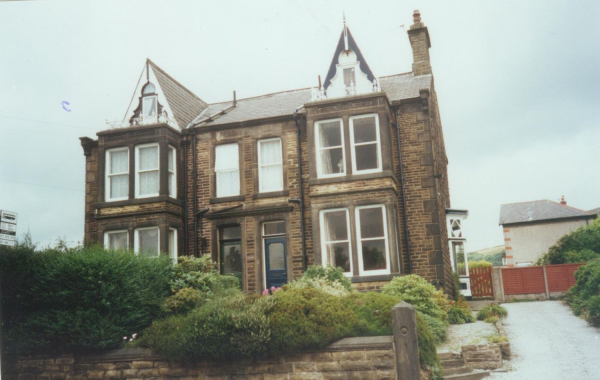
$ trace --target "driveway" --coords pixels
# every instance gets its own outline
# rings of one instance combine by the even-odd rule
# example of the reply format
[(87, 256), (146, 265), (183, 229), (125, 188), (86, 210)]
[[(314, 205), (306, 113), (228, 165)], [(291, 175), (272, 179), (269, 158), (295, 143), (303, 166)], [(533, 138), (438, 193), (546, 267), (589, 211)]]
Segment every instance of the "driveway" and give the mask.
[(585, 380), (600, 379), (600, 329), (591, 327), (583, 320), (573, 315), (571, 309), (560, 301), (545, 301), (541, 302), (515, 303), (502, 304), (508, 311), (508, 316), (504, 321), (505, 328), (511, 343), (513, 357), (511, 361), (505, 362), (513, 369), (509, 373), (494, 373), (490, 378), (501, 380), (538, 380)]

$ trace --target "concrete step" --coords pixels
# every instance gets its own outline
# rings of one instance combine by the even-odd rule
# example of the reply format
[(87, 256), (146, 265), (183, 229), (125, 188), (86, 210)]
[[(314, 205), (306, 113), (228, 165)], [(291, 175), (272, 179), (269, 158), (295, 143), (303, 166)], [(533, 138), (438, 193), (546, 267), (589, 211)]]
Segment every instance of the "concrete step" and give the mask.
[(473, 372), (470, 368), (466, 366), (461, 366), (463, 367), (443, 368), (443, 375), (450, 375), (463, 374)]
[(461, 367), (465, 365), (464, 361), (461, 357), (460, 359), (453, 359), (441, 360), (440, 362), (443, 368), (448, 368)]
[(491, 374), (488, 372), (471, 372), (473, 373), (460, 374), (444, 376), (443, 377), (444, 380), (477, 380), (485, 378), (489, 376)]
[(457, 359), (462, 357), (460, 353), (446, 352), (442, 352), (444, 353), (438, 353), (440, 360)]

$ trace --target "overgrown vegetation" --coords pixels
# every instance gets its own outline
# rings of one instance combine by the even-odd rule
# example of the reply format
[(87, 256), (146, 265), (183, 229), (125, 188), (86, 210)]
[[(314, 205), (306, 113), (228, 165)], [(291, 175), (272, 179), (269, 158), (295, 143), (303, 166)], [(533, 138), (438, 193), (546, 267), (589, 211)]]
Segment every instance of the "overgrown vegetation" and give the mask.
[(571, 306), (575, 314), (581, 316), (591, 324), (596, 326), (600, 326), (600, 260), (596, 260), (578, 268), (575, 273), (576, 283), (567, 293), (567, 301)]
[(438, 290), (425, 279), (417, 275), (412, 274), (406, 276), (396, 277), (389, 283), (382, 287), (382, 293), (399, 297), (403, 300), (413, 305), (420, 312), (443, 321), (447, 321), (447, 313), (450, 308), (450, 304), (442, 290)]
[(503, 318), (507, 316), (508, 312), (505, 308), (500, 305), (496, 304), (491, 304), (484, 307), (478, 312), (477, 317), (478, 320), (485, 320), (491, 317)]
[(551, 264), (556, 264), (577, 263), (588, 262), (600, 258), (600, 219), (597, 219), (589, 225), (583, 226), (572, 232), (560, 238), (556, 244), (549, 248), (548, 252), (541, 257), (537, 263), (538, 265)]

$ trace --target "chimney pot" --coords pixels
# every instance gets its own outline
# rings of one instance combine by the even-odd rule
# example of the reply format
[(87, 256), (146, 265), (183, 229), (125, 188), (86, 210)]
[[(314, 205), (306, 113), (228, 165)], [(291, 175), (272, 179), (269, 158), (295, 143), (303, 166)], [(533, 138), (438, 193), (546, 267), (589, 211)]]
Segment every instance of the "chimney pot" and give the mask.
[(560, 204), (563, 205), (567, 205), (567, 203), (564, 196), (565, 195), (561, 196), (561, 199)]
[(414, 24), (415, 23), (420, 23), (421, 21), (421, 15), (419, 11), (420, 10), (414, 10), (413, 17)]

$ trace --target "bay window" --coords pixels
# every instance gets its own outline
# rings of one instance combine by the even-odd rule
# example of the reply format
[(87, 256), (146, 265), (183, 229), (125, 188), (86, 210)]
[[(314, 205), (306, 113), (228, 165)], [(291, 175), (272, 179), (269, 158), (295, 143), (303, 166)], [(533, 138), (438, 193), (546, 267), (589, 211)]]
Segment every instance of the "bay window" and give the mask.
[(159, 255), (160, 240), (159, 239), (160, 235), (158, 227), (150, 227), (146, 228), (140, 228), (135, 230), (134, 237), (134, 250), (136, 254), (141, 254), (147, 256), (153, 257)]
[(352, 149), (352, 160), (353, 172), (357, 174), (376, 172), (381, 171), (381, 155), (380, 138), (378, 118), (376, 114), (370, 115), (363, 115), (350, 118), (350, 133)]
[(159, 144), (147, 144), (145, 145), (136, 146), (136, 198), (142, 198), (154, 196), (159, 196)]
[(379, 274), (389, 273), (389, 258), (387, 228), (385, 206), (381, 205), (365, 206), (356, 208), (357, 238), (358, 244), (360, 273)]
[(173, 198), (177, 198), (176, 165), (176, 160), (177, 156), (176, 154), (177, 150), (173, 146), (169, 146), (168, 149), (168, 192), (169, 196)]
[(341, 176), (345, 174), (345, 158), (344, 139), (343, 124), (342, 119), (335, 119), (315, 123), (316, 131), (316, 139), (317, 172), (319, 178)]
[(175, 264), (177, 264), (178, 254), (177, 234), (177, 230), (173, 228), (169, 228), (168, 237), (168, 247), (169, 255), (173, 260)]
[(112, 251), (120, 250), (127, 251), (129, 246), (128, 231), (126, 230), (122, 230), (118, 231), (112, 231), (104, 233), (104, 245), (107, 250), (114, 250)]
[(215, 163), (216, 185), (216, 196), (219, 197), (235, 196), (240, 194), (239, 160), (238, 143), (234, 143), (230, 144), (219, 145), (215, 147)]
[(335, 267), (341, 267), (345, 274), (352, 275), (352, 264), (350, 238), (350, 233), (349, 214), (348, 209), (334, 209), (330, 210), (325, 210), (320, 212), (323, 265), (329, 264)]
[(127, 147), (112, 149), (106, 151), (106, 177), (105, 181), (106, 185), (105, 197), (107, 201), (126, 200), (129, 196), (129, 151)]
[(283, 176), (282, 153), (282, 143), (280, 138), (272, 138), (274, 139), (259, 140), (258, 143), (259, 192), (279, 191), (283, 190)]

